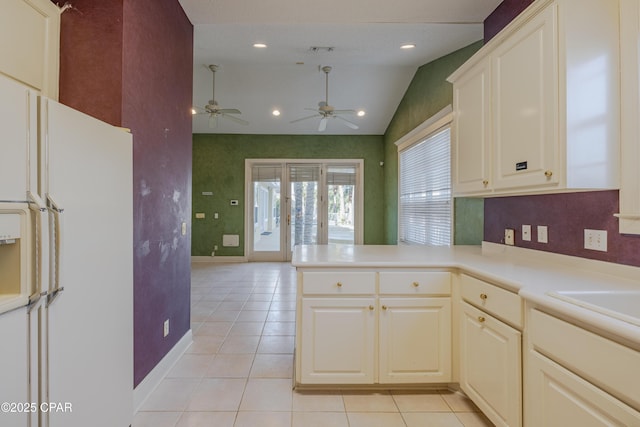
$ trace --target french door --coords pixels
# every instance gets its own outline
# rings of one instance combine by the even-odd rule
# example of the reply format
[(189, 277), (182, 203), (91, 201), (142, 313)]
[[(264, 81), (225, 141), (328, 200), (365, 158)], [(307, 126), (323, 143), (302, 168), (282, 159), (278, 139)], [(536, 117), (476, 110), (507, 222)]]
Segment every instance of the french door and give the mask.
[(246, 161), (247, 202), (246, 225), (246, 245), (249, 261), (289, 261), (295, 245), (307, 245), (333, 243), (362, 244), (362, 160), (333, 160), (329, 161), (307, 160), (298, 160), (294, 162), (252, 159)]

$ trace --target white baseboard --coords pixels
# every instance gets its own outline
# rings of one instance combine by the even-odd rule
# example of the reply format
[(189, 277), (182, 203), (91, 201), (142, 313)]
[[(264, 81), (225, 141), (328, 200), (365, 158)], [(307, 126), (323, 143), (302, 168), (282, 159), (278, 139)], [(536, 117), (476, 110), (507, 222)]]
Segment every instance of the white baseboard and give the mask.
[(195, 263), (241, 263), (248, 262), (248, 259), (244, 256), (192, 256), (191, 261)]
[(157, 387), (171, 369), (192, 343), (192, 332), (190, 328), (185, 334), (163, 358), (133, 391), (133, 402), (134, 414), (138, 412), (146, 400)]

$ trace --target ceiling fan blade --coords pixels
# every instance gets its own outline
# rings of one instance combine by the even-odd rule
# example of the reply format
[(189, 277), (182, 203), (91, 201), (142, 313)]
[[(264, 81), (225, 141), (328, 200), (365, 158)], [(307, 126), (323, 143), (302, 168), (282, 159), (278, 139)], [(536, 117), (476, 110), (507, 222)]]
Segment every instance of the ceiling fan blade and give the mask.
[(209, 121), (209, 128), (216, 128), (218, 123), (218, 119), (217, 115), (213, 114), (210, 114)]
[(318, 114), (313, 114), (315, 115), (312, 115), (290, 121), (290, 123), (294, 123), (309, 119), (318, 117)]
[(347, 120), (340, 116), (333, 116), (343, 121), (345, 125), (355, 130), (359, 129), (359, 126)]
[(219, 109), (217, 110), (219, 113), (226, 114), (241, 114), (240, 110), (236, 109)]
[(239, 124), (246, 125), (250, 124), (249, 123), (248, 121), (223, 113), (220, 113), (221, 116), (225, 118), (229, 119)]
[(325, 130), (327, 125), (327, 119), (328, 118), (324, 117), (320, 120), (318, 130), (319, 131), (321, 132)]

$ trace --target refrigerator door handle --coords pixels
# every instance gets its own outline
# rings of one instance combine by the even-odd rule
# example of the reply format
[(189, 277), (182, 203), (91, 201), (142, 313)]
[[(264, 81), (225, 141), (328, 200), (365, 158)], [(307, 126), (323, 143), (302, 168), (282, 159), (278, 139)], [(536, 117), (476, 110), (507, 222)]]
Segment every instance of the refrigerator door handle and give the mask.
[(35, 288), (30, 296), (28, 305), (31, 306), (35, 305), (46, 292), (43, 292), (42, 287), (43, 264), (42, 263), (42, 249), (43, 239), (42, 232), (43, 215), (47, 212), (47, 207), (44, 201), (36, 194), (35, 194), (30, 191), (28, 193), (29, 209), (35, 212), (35, 229), (34, 244), (35, 270)]
[(62, 214), (65, 210), (58, 205), (50, 195), (47, 195), (47, 205), (48, 209), (53, 215), (53, 223), (52, 266), (52, 282), (53, 286), (47, 293), (47, 306), (51, 305), (54, 301), (64, 289), (61, 285), (61, 273), (60, 269), (61, 265), (62, 250)]

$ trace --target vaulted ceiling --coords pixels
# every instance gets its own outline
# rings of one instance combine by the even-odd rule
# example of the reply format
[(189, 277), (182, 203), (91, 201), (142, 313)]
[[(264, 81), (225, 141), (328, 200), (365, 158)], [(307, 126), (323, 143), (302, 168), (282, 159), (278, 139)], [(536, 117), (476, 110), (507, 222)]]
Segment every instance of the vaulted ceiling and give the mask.
[[(359, 129), (352, 129), (342, 120), (328, 119), (325, 134), (383, 134), (418, 67), (478, 40), (483, 36), (483, 21), (502, 0), (328, 0), (321, 1), (302, 0), (179, 0), (194, 27), (194, 89), (193, 104), (202, 113), (212, 96), (212, 73), (208, 65), (215, 64), (219, 66), (215, 76), (215, 98), (221, 109), (239, 109), (243, 114), (231, 116), (250, 122), (246, 126), (226, 117), (220, 117), (215, 128), (211, 128), (208, 114), (194, 115), (193, 132), (198, 133), (292, 134), (317, 134), (321, 116), (314, 111), (326, 97), (326, 76), (321, 66), (330, 66), (328, 94), (329, 104), (337, 109), (363, 110), (365, 115), (346, 114), (341, 117), (357, 125)], [(401, 49), (402, 44), (416, 44), (414, 49)], [(289, 122), (312, 115), (316, 117), (294, 123)], [(265, 48), (255, 48), (254, 43), (265, 43)], [(275, 108), (282, 113), (276, 117), (271, 113)]]

